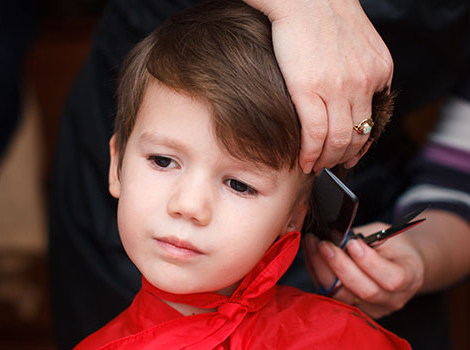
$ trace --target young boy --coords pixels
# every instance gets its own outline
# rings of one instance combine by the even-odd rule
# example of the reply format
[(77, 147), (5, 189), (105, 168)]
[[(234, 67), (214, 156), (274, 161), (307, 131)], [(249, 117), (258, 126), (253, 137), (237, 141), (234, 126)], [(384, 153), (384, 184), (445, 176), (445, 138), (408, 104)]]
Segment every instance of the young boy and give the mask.
[(409, 349), (407, 343), (383, 329), (356, 309), (328, 299), (275, 284), (293, 261), (299, 246), (301, 229), (307, 212), (314, 209), (309, 205), (313, 177), (303, 173), (297, 163), (300, 141), (300, 126), (275, 59), (271, 44), (269, 20), (242, 2), (222, 0), (206, 2), (171, 18), (135, 48), (124, 65), (118, 93), (118, 108), (115, 133), (110, 142), (111, 158), (109, 177), (110, 194), (119, 199), (118, 224), (122, 243), (128, 255), (143, 275), (142, 287), (130, 307), (103, 328), (81, 342), (75, 349), (323, 349)]

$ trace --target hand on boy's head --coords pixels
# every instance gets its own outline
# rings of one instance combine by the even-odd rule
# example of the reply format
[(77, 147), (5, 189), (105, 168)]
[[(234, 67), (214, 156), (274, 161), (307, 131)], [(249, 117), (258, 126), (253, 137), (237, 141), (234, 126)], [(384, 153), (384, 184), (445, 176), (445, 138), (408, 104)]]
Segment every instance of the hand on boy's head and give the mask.
[(246, 2), (267, 14), (272, 23), (273, 43), (277, 59), (298, 114), (302, 125), (302, 141), (299, 162), (305, 172), (318, 171), (324, 167), (330, 168), (337, 164), (345, 163), (349, 167), (353, 167), (365, 152), (361, 150), (369, 138), (367, 134), (360, 134), (353, 129), (353, 125), (371, 117), (372, 98), (374, 93), (391, 84), (393, 69), (393, 61), (386, 46), (363, 11), (358, 1), (292, 1), (286, 2), (280, 1), (246, 0)]

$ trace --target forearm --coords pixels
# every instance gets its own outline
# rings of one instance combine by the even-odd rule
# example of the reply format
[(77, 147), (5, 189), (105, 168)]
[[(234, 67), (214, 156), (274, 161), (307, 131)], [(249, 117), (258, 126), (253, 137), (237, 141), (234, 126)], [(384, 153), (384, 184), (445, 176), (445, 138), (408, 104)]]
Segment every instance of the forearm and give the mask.
[(422, 258), (424, 265), (424, 280), (419, 292), (422, 293), (429, 292), (445, 288), (457, 282), (470, 274), (470, 225), (460, 217), (450, 212), (442, 210), (428, 210), (422, 215), (427, 218), (425, 223), (412, 230), (408, 233), (411, 242), (415, 247)]
[(410, 236), (414, 244), (422, 257), (425, 268), (424, 281), (421, 291), (425, 292), (443, 288), (461, 279), (470, 274), (470, 165), (470, 142), (468, 141), (470, 104), (469, 100), (450, 98), (441, 111), (441, 119), (436, 129), (409, 171), (413, 176), (413, 184), (410, 188), (398, 201), (398, 212), (402, 214), (427, 203), (432, 206), (422, 215), (428, 218), (427, 222), (411, 231)]

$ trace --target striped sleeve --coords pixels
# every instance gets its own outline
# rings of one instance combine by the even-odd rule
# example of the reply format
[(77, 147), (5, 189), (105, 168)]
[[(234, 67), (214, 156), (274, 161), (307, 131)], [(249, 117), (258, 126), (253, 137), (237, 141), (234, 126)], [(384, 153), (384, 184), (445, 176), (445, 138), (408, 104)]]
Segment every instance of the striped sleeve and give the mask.
[(413, 179), (413, 185), (399, 197), (396, 210), (396, 216), (399, 217), (412, 210), (427, 204), (433, 208), (451, 211), (470, 222), (470, 99), (455, 96), (447, 100), (440, 112), (440, 119), (436, 129), (430, 137), (428, 142), (412, 165), (411, 172)]

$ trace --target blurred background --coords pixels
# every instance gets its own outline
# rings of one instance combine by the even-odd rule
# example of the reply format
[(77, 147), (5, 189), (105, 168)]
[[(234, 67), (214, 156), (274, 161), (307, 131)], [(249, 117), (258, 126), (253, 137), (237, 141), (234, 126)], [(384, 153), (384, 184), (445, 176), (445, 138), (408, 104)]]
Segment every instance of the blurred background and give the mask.
[[(2, 1), (0, 8), (0, 203), (0, 350), (56, 350), (51, 322), (51, 315), (48, 285), (47, 250), (47, 195), (56, 137), (63, 105), (73, 82), (87, 56), (95, 26), (106, 4), (104, 0), (18, 0), (11, 2)], [(454, 350), (470, 350), (470, 286), (468, 281), (446, 292), (451, 306)], [(431, 106), (410, 117), (410, 127), (421, 126), (436, 110), (435, 106)]]
[(1, 1), (0, 8), (0, 208), (0, 350), (43, 350), (56, 349), (51, 324), (51, 315), (48, 288), (47, 251), (47, 194), (56, 136), (65, 99), (87, 55), (94, 29), (106, 2), (102, 0), (17, 0), (13, 1)]

